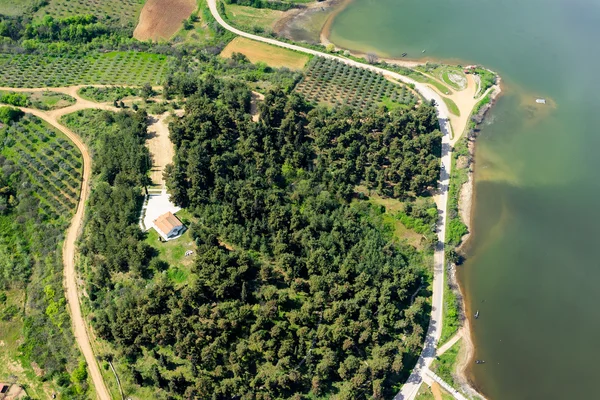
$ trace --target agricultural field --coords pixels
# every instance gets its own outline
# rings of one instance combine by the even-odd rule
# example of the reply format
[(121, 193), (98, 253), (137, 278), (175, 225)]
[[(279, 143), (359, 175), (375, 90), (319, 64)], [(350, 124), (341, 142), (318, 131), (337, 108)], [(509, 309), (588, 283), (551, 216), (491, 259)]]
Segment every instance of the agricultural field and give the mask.
[(137, 23), (138, 16), (144, 4), (144, 0), (121, 0), (117, 1), (113, 0), (49, 0), (47, 6), (43, 7), (36, 13), (35, 17), (43, 17), (47, 15), (60, 18), (76, 15), (81, 15), (92, 14), (105, 23), (134, 28)]
[(312, 102), (332, 106), (340, 106), (345, 105), (365, 111), (372, 111), (383, 105), (389, 109), (401, 107), (413, 107), (417, 102), (417, 98), (407, 86), (391, 82), (381, 75), (365, 69), (349, 66), (340, 62), (319, 57), (315, 57), (310, 61), (305, 77), (296, 89)]
[(36, 0), (0, 0), (0, 14), (10, 16), (15, 16), (22, 15), (29, 9), (33, 6)]
[(273, 28), (274, 24), (286, 13), (282, 11), (263, 8), (257, 8), (232, 4), (227, 4), (225, 8), (227, 20), (236, 26), (245, 27), (252, 29), (256, 29)]
[(263, 62), (269, 66), (277, 68), (281, 67), (285, 67), (296, 70), (302, 69), (311, 58), (304, 54), (290, 50), (255, 41), (241, 37), (236, 37), (223, 50), (220, 55), (225, 58), (230, 58), (233, 53), (240, 53), (245, 55), (252, 63)]
[(67, 107), (75, 103), (75, 99), (67, 94), (49, 91), (37, 92), (20, 92), (0, 91), (0, 103), (24, 107), (28, 107), (46, 111)]
[(170, 39), (175, 33), (181, 29), (184, 20), (188, 20), (197, 7), (196, 0), (147, 0), (141, 12), (138, 23), (133, 33), (134, 38), (142, 41), (149, 40), (157, 41)]
[(82, 160), (79, 151), (65, 136), (36, 117), (27, 114), (14, 125), (5, 127), (0, 137), (5, 137), (2, 155), (23, 167), (40, 203), (40, 211), (50, 219), (57, 219), (63, 215), (73, 213), (78, 201), (81, 181)]
[(28, 55), (22, 54), (16, 55), (0, 54), (0, 86), (13, 87), (54, 87), (69, 86), (79, 84), (107, 84), (126, 85), (161, 84), (166, 74), (168, 57), (161, 55), (138, 52), (112, 52), (108, 53), (96, 53), (86, 56), (58, 56)]

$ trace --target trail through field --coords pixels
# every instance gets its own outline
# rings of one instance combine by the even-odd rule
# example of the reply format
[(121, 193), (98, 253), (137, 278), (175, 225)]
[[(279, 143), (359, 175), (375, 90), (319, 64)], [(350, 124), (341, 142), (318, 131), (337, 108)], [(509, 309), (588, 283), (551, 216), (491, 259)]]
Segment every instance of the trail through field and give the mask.
[(183, 23), (182, 21), (188, 18), (195, 11), (197, 6), (195, 0), (148, 0), (142, 9), (138, 24), (135, 29), (133, 37), (141, 41), (150, 40), (156, 41), (170, 39), (181, 27)]

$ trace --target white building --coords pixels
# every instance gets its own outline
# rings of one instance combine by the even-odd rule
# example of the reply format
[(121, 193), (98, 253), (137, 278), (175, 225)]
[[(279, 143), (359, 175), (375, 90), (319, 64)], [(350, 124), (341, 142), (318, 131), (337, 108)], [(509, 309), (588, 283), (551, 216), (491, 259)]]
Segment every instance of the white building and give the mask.
[(166, 241), (174, 239), (180, 236), (184, 231), (185, 227), (182, 223), (171, 211), (163, 214), (157, 218), (153, 221), (153, 226), (160, 235)]

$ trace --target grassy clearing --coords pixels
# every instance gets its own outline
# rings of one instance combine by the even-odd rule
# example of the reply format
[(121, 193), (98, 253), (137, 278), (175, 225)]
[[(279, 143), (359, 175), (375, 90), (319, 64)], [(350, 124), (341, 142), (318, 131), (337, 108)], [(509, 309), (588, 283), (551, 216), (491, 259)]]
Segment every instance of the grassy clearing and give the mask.
[(441, 94), (451, 95), (453, 92), (449, 88), (438, 81), (422, 74), (416, 71), (408, 75), (417, 82), (428, 84), (432, 86), (438, 90)]
[[(429, 63), (427, 64), (416, 67), (417, 70), (423, 72), (432, 76), (438, 80), (449, 86), (453, 89), (459, 91), (466, 89), (466, 77), (462, 69), (457, 66)], [(450, 78), (454, 77), (454, 79)]]
[(60, 57), (37, 55), (10, 55), (6, 54), (0, 55), (0, 85), (14, 87), (52, 87), (67, 86), (79, 84), (102, 84), (141, 85), (148, 83), (155, 85), (162, 84), (166, 73), (168, 57), (161, 55), (138, 52), (111, 52), (109, 53), (94, 53), (84, 57), (69, 55)]
[[(417, 394), (415, 398), (417, 400), (435, 400), (435, 396), (430, 386), (429, 387), (426, 383), (422, 383)], [(441, 394), (442, 396), (442, 400), (452, 400), (455, 398), (451, 394), (447, 392), (442, 388), (440, 387)]]
[(21, 15), (29, 9), (37, 0), (0, 0), (0, 14), (10, 16), (16, 16)]
[(0, 103), (18, 106), (35, 108), (41, 110), (53, 110), (63, 108), (75, 104), (75, 99), (67, 94), (49, 91), (39, 92), (18, 92), (0, 91)]
[(235, 4), (226, 5), (226, 15), (228, 20), (235, 25), (253, 28), (255, 27), (262, 28), (272, 28), (276, 21), (282, 17), (284, 13), (283, 11), (273, 10), (265, 8), (260, 9), (258, 8), (244, 6), (240, 6)]
[(242, 53), (253, 63), (263, 62), (274, 68), (285, 67), (296, 70), (302, 69), (310, 59), (307, 55), (267, 44), (240, 37), (237, 37), (229, 43), (221, 53), (221, 57), (230, 58), (233, 53)]
[(446, 382), (456, 389), (457, 389), (456, 384), (454, 378), (454, 371), (458, 354), (459, 354), (462, 344), (462, 340), (460, 340), (455, 344), (443, 354), (435, 359), (431, 365), (430, 369), (439, 376)]
[(114, 23), (120, 26), (126, 26), (132, 29), (136, 25), (139, 14), (144, 3), (144, 0), (49, 0), (49, 4), (38, 11), (35, 15), (37, 17), (43, 17), (47, 15), (60, 18), (76, 15), (81, 15), (90, 14), (94, 15), (106, 23)]
[(448, 109), (451, 113), (457, 116), (460, 116), (460, 111), (458, 107), (454, 101), (446, 97), (442, 96), (442, 98)]

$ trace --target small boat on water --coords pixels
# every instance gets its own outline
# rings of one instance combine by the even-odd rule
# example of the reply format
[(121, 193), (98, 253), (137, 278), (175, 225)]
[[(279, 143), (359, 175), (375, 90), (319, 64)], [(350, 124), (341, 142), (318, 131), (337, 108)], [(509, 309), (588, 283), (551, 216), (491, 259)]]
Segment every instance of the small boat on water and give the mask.
[(422, 53), (425, 53), (426, 52), (425, 48), (423, 51), (422, 49)]
[(483, 364), (486, 362), (483, 360), (476, 360), (476, 364)]
[(536, 103), (541, 104), (546, 104), (546, 99), (542, 98), (538, 98), (537, 100), (536, 98)]
[(478, 319), (479, 315), (479, 310), (477, 310), (474, 316), (475, 319)]
[(405, 51), (403, 54), (402, 52), (402, 57), (406, 57), (407, 55), (407, 54)]

